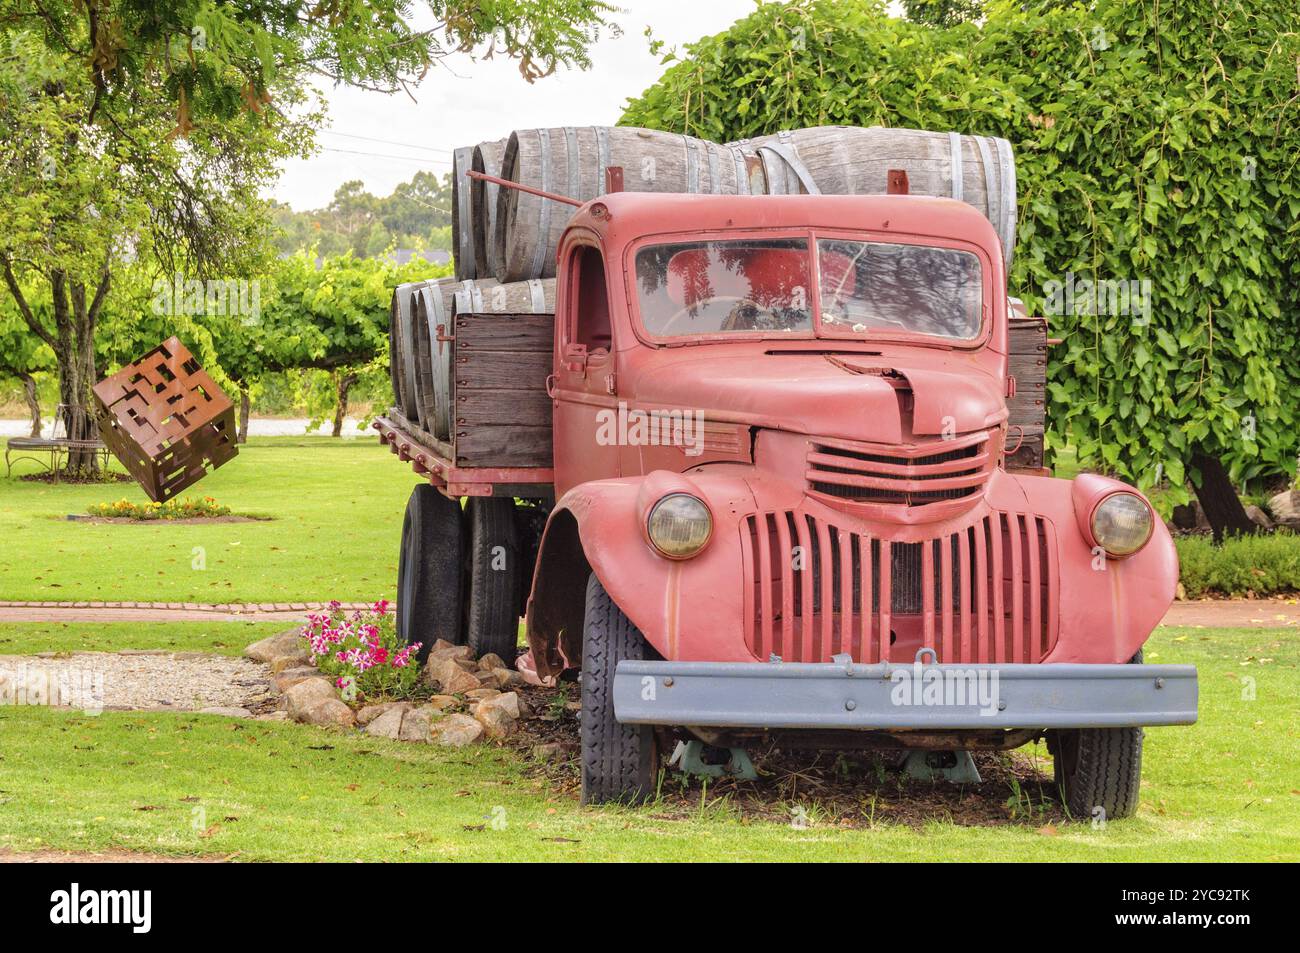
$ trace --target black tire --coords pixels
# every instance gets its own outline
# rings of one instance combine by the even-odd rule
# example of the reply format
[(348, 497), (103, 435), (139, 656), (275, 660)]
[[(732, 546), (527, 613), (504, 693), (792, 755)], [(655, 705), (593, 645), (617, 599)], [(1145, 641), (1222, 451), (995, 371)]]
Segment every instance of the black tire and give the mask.
[(657, 759), (653, 727), (645, 725), (623, 725), (614, 718), (613, 683), (618, 662), (625, 659), (640, 660), (651, 657), (648, 645), (641, 634), (608, 595), (594, 573), (588, 582), (586, 594), (581, 685), (581, 799), (584, 804), (617, 803), (638, 804), (652, 796)]
[(473, 497), (467, 505), (469, 521), (469, 586), (467, 624), (467, 642), (475, 658), (490, 653), (498, 654), (509, 666), (517, 656), (519, 618), (517, 593), (522, 562), (514, 510), (514, 500), (510, 498)]
[(413, 489), (405, 512), (399, 558), (397, 622), (398, 635), (408, 644), (422, 643), (418, 656), (423, 661), (432, 645), (439, 638), (458, 645), (464, 643), (461, 578), (464, 548), (462, 514), (459, 502), (447, 498), (429, 484), (420, 484)]
[[(1071, 816), (1080, 820), (1094, 819), (1113, 820), (1129, 817), (1136, 812), (1140, 795), (1141, 762), (1144, 734), (1142, 727), (1059, 729), (1048, 734), (1049, 751), (1053, 754), (1055, 783)], [(1143, 656), (1140, 650), (1129, 662), (1140, 665)]]

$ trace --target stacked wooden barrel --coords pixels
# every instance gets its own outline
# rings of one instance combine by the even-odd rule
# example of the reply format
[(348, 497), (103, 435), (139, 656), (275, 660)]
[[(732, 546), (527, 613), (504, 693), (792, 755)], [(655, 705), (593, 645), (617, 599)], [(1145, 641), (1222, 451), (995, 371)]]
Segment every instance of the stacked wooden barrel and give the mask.
[(886, 192), (888, 170), (906, 170), (910, 193), (954, 198), (974, 206), (987, 217), (998, 234), (1008, 267), (1014, 252), (1017, 208), (1015, 166), (1010, 145), (1004, 139), (923, 130), (829, 126), (785, 131), (725, 145), (677, 134), (636, 128), (587, 126), (516, 130), (507, 138), (454, 150), (452, 207), (455, 278), (401, 285), (394, 293), (390, 318), (391, 373), (396, 407), (414, 424), (443, 440), (453, 428), (450, 336), (456, 313), (553, 314), (557, 245), (573, 210), (569, 205), (469, 177), (471, 170), (586, 202), (606, 192), (605, 169), (620, 166), (627, 191), (740, 195), (755, 194), (869, 194)]
[(390, 369), (397, 409), (414, 426), (441, 440), (449, 440), (453, 425), (454, 377), (451, 364), (454, 316), (459, 313), (496, 314), (553, 314), (555, 305), (555, 279), (502, 283), (493, 278), (457, 280), (453, 277), (400, 285), (394, 292), (390, 330)]

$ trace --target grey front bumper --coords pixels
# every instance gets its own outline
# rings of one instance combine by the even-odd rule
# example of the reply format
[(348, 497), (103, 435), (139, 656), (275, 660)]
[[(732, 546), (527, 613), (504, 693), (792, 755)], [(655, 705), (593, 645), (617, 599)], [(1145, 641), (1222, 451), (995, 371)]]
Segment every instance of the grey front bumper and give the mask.
[(1142, 664), (1007, 664), (999, 665), (889, 664), (862, 665), (839, 659), (830, 663), (733, 663), (621, 661), (614, 680), (614, 714), (621, 723), (739, 728), (804, 729), (984, 729), (1112, 727), (1192, 724), (1197, 720), (1197, 671), (1192, 665)]

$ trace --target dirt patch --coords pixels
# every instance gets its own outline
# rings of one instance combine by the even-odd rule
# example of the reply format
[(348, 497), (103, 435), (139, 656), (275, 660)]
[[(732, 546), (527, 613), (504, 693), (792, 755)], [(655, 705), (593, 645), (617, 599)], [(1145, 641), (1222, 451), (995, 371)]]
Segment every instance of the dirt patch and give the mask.
[(21, 691), (27, 704), (61, 704), (87, 710), (130, 711), (193, 711), (207, 708), (262, 709), (270, 699), (269, 667), (247, 659), (197, 652), (140, 651), (121, 653), (75, 653), (64, 655), (24, 656), (0, 655), (0, 687), (13, 696)]
[(237, 523), (271, 521), (274, 517), (251, 515), (238, 515), (234, 514), (221, 516), (172, 519), (157, 519), (145, 520), (126, 517), (103, 517), (86, 515), (70, 514), (66, 516), (66, 521), (94, 524), (181, 525), (222, 523)]
[(181, 863), (220, 863), (228, 861), (229, 857), (177, 857), (128, 851), (114, 851), (83, 853), (73, 852), (63, 852), (51, 850), (18, 852), (0, 848), (0, 863)]
[[(917, 827), (936, 820), (964, 826), (1026, 826), (1050, 835), (1068, 818), (1055, 790), (1045, 743), (1009, 752), (975, 752), (973, 758), (983, 780), (977, 786), (911, 779), (899, 768), (900, 757), (893, 752), (786, 751), (776, 747), (748, 751), (760, 776), (754, 781), (689, 777), (665, 767), (658, 798), (648, 810), (656, 819), (675, 820), (698, 816), (701, 811), (729, 811), (743, 820), (863, 829), (886, 823)], [(579, 731), (577, 713), (571, 704), (579, 695), (572, 684), (566, 689), (527, 688), (520, 690), (532, 712), (507, 744), (529, 758), (529, 773), (546, 778), (556, 790), (576, 800), (580, 795)], [(678, 736), (666, 732), (659, 746), (668, 754), (674, 748)]]
[(61, 472), (57, 474), (47, 472), (33, 473), (21, 475), (18, 479), (22, 481), (50, 484), (64, 484), (87, 485), (133, 483), (134, 479), (128, 474), (112, 471), (95, 475), (78, 474), (70, 476)]

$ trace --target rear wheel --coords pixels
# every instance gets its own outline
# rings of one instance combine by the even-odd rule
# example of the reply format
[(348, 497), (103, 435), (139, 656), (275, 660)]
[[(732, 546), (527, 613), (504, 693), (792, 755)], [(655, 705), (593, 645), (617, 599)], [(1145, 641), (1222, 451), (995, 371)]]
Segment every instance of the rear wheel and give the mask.
[(614, 718), (613, 683), (618, 662), (625, 659), (642, 660), (650, 657), (650, 649), (642, 635), (608, 595), (594, 573), (588, 582), (586, 596), (581, 683), (581, 731), (582, 803), (587, 804), (614, 802), (634, 804), (648, 799), (652, 793), (657, 760), (653, 727), (645, 725), (623, 725)]
[[(1144, 733), (1141, 727), (1062, 729), (1048, 733), (1048, 745), (1054, 759), (1054, 778), (1069, 813), (1079, 819), (1114, 820), (1130, 816), (1136, 811), (1139, 800), (1141, 761)], [(1140, 650), (1130, 661), (1135, 664), (1141, 664), (1142, 654)]]
[(469, 595), (467, 625), (467, 641), (475, 658), (491, 652), (498, 655), (510, 666), (517, 655), (519, 617), (518, 608), (519, 577), (522, 571), (522, 556), (515, 515), (515, 504), (512, 498), (473, 497), (468, 503), (469, 539)]
[(461, 508), (458, 501), (449, 499), (427, 483), (414, 487), (405, 512), (399, 557), (397, 622), (398, 634), (408, 644), (421, 643), (419, 656), (423, 661), (434, 641), (440, 638), (456, 644), (463, 644), (461, 577), (464, 545)]

